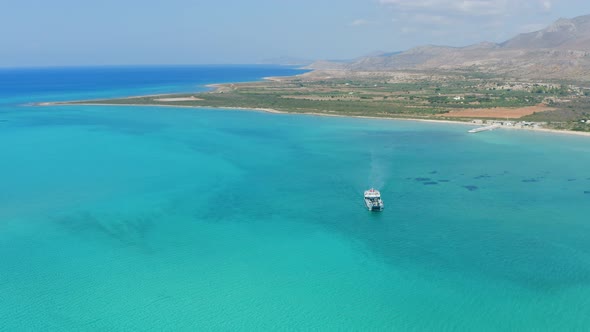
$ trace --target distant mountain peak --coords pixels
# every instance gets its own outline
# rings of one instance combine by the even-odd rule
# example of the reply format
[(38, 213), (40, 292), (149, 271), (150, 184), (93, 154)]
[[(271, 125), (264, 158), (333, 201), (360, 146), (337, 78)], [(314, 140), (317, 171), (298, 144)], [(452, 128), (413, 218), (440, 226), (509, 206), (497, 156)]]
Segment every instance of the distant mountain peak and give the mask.
[(549, 32), (556, 32), (561, 31), (576, 32), (577, 28), (575, 22), (570, 19), (562, 18), (560, 18), (547, 28), (538, 32), (543, 32), (541, 31)]
[(446, 70), (457, 69), (465, 69), (508, 74), (520, 77), (542, 77), (573, 78), (590, 79), (590, 14), (570, 19), (563, 18), (557, 20), (545, 29), (533, 32), (520, 34), (500, 44), (489, 42), (484, 42), (464, 47), (456, 47), (432, 45), (417, 46), (404, 52), (389, 55), (379, 54), (359, 58), (349, 63), (335, 65), (323, 63), (314, 64), (312, 68), (321, 69), (325, 68), (367, 71), (385, 71), (411, 69), (434, 70), (442, 68)]
[(590, 15), (585, 15), (573, 19), (561, 18), (546, 28), (535, 32), (521, 34), (501, 44), (504, 47), (515, 49), (541, 49), (554, 48), (574, 50), (586, 50), (590, 49)]

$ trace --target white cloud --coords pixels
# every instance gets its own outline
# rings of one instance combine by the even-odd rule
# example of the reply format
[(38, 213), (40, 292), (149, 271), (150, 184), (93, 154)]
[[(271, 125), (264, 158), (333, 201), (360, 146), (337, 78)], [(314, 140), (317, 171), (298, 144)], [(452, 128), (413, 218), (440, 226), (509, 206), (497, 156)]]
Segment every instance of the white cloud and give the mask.
[(410, 34), (416, 32), (416, 29), (411, 27), (402, 27), (400, 30), (401, 33), (404, 34)]
[(377, 0), (389, 16), (391, 28), (405, 38), (411, 41), (413, 45), (428, 44), (436, 44), (456, 46), (463, 46), (484, 41), (502, 42), (521, 32), (529, 32), (541, 29), (548, 24), (552, 15), (547, 15), (560, 9), (554, 8), (555, 0)]
[(350, 23), (351, 26), (363, 26), (371, 24), (371, 22), (367, 20), (363, 19), (357, 19)]
[(514, 14), (523, 9), (533, 9), (547, 11), (551, 9), (551, 1), (547, 0), (378, 0), (383, 5), (390, 6), (399, 11), (404, 12), (432, 12), (441, 14), (454, 15), (487, 16), (496, 16)]
[(416, 24), (417, 23), (427, 25), (448, 25), (453, 24), (453, 20), (451, 18), (441, 15), (437, 15), (426, 13), (416, 13), (412, 18)]

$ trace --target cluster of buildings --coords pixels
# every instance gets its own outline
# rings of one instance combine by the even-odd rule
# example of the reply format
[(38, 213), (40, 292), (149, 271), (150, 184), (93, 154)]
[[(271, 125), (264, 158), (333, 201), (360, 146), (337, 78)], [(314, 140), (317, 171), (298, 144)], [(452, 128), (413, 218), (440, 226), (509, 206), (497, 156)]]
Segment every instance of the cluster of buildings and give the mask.
[(502, 126), (516, 128), (521, 128), (538, 129), (543, 127), (547, 123), (543, 122), (517, 121), (499, 120), (481, 120), (475, 119), (477, 120), (472, 120), (472, 123), (477, 125), (496, 126)]

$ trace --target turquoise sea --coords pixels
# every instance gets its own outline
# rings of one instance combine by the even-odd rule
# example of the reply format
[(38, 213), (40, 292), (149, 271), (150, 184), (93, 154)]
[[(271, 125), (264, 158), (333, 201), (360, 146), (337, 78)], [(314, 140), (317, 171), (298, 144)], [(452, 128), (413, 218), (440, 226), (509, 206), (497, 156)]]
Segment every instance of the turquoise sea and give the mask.
[[(291, 68), (251, 66), (223, 67), (0, 69), (0, 330), (7, 331), (383, 330), (424, 331), (590, 331), (590, 138), (508, 130), (468, 134), (469, 126), (418, 122), (288, 115), (229, 110), (82, 106), (33, 107), (30, 102), (197, 90), (209, 83), (252, 80), (274, 75), (290, 75), (300, 72)], [(362, 192), (373, 185), (381, 190), (386, 207), (382, 213), (369, 213), (363, 205)]]

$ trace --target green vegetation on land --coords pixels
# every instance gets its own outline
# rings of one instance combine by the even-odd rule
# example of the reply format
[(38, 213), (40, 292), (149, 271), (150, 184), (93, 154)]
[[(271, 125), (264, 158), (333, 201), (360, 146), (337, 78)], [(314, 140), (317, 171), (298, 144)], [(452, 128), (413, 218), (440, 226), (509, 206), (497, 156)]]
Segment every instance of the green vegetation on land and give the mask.
[[(549, 122), (548, 127), (572, 130), (590, 131), (590, 124), (579, 122), (590, 118), (590, 90), (584, 87), (556, 82), (521, 82), (504, 78), (495, 78), (488, 75), (410, 72), (412, 73), (348, 73), (344, 76), (331, 76), (322, 72), (259, 82), (220, 85), (213, 91), (197, 93), (72, 102), (67, 103), (122, 104), (205, 107), (229, 107), (268, 109), (296, 113), (314, 113), (339, 115), (405, 118), (446, 119), (445, 113), (465, 109), (515, 108), (538, 105), (543, 103), (557, 109), (550, 112), (540, 112), (521, 118), (528, 121)], [(162, 98), (192, 98), (192, 100), (161, 101)], [(452, 120), (470, 120), (471, 118), (460, 119), (454, 116)]]

